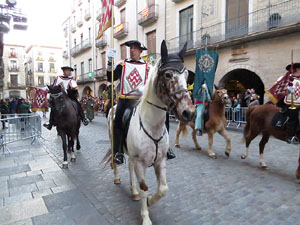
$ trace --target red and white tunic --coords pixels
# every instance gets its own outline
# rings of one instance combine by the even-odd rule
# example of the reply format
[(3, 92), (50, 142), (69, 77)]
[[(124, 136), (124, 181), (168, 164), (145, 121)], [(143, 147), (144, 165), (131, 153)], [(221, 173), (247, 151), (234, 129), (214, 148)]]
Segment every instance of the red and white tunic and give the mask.
[[(292, 86), (294, 87), (295, 90), (294, 91), (293, 101), (294, 99), (294, 105), (299, 106), (300, 106), (300, 78), (297, 77), (293, 77), (293, 82)], [(290, 105), (292, 101), (291, 100), (291, 94), (287, 94), (284, 100), (285, 105), (286, 104), (289, 104)]]
[(77, 82), (71, 78), (67, 78), (62, 76), (58, 76), (57, 78), (56, 76), (55, 82), (54, 80), (53, 86), (61, 85), (64, 89), (66, 92), (69, 88), (75, 90), (73, 89), (78, 89)]
[(139, 99), (137, 98), (141, 97), (141, 93), (137, 91), (138, 89), (143, 87), (146, 83), (147, 78), (149, 69), (149, 65), (148, 63), (144, 61), (134, 62), (123, 61), (122, 64), (123, 68), (121, 76), (121, 80), (120, 85), (121, 85), (120, 94), (120, 98), (135, 99)]

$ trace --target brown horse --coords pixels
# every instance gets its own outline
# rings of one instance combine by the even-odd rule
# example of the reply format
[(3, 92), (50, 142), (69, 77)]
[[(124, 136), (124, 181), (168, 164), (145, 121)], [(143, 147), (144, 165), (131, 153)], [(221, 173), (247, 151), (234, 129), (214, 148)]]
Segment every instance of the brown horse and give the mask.
[[(208, 152), (210, 158), (216, 158), (216, 154), (212, 151), (213, 139), (213, 135), (217, 132), (226, 139), (226, 147), (225, 154), (229, 157), (231, 150), (231, 139), (226, 129), (227, 121), (225, 117), (225, 105), (230, 101), (227, 92), (225, 88), (219, 89), (215, 86), (216, 90), (213, 95), (211, 104), (209, 102), (209, 120), (205, 124), (205, 129), (208, 136), (209, 149)], [(192, 136), (196, 149), (201, 149), (201, 148), (197, 141), (196, 137), (195, 122), (184, 122), (180, 121), (177, 128), (175, 144), (176, 147), (180, 148), (179, 141), (179, 137), (181, 132), (183, 132), (183, 136), (185, 136), (187, 132), (186, 126), (189, 125), (193, 129)]]
[[(260, 158), (260, 166), (266, 169), (267, 167), (266, 163), (264, 162), (263, 157), (264, 148), (269, 139), (270, 135), (276, 138), (284, 141), (286, 136), (286, 130), (282, 129), (272, 126), (272, 119), (274, 116), (280, 109), (274, 105), (268, 104), (264, 105), (259, 105), (251, 107), (246, 111), (246, 125), (244, 129), (244, 133), (243, 138), (246, 144), (246, 152), (241, 157), (242, 159), (246, 159), (248, 155), (248, 149), (251, 142), (254, 139), (260, 134), (262, 134), (262, 138), (259, 144)], [(296, 174), (297, 179), (300, 179), (300, 154), (299, 156), (299, 165)], [(300, 132), (298, 132), (296, 136), (300, 139)]]

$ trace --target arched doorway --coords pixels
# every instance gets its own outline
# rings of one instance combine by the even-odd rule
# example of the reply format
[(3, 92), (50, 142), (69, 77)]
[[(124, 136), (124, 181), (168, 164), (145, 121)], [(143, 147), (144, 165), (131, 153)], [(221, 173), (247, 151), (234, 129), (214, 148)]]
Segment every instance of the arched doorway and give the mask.
[(219, 82), (219, 86), (221, 86), (225, 87), (228, 91), (229, 96), (235, 96), (238, 94), (244, 94), (247, 89), (249, 89), (253, 88), (255, 91), (260, 97), (260, 104), (263, 104), (264, 96), (264, 85), (260, 77), (255, 73), (249, 70), (245, 69), (236, 69), (227, 73)]
[(107, 90), (107, 85), (105, 84), (101, 84), (99, 87), (98, 91), (98, 95), (99, 97), (103, 97), (103, 91), (106, 90)]
[(89, 86), (87, 86), (83, 89), (82, 96), (83, 97), (88, 97), (86, 96), (90, 95), (94, 96), (94, 94), (92, 90)]

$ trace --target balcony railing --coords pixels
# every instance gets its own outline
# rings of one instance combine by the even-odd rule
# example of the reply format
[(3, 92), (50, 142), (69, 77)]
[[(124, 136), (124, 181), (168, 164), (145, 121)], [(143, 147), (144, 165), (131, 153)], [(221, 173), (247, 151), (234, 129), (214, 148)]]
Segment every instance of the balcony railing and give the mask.
[(89, 9), (86, 9), (85, 12), (85, 16), (84, 17), (85, 21), (87, 21), (91, 18), (91, 14)]
[(79, 18), (77, 22), (77, 26), (80, 27), (83, 25), (83, 21), (82, 18)]
[(185, 0), (171, 0), (172, 2), (177, 3), (183, 2)]
[(96, 41), (96, 47), (102, 49), (107, 45), (107, 40), (106, 35), (102, 35), (102, 37)]
[(10, 58), (17, 58), (17, 53), (15, 52), (10, 52), (9, 57)]
[(75, 24), (72, 24), (71, 27), (71, 32), (74, 33), (76, 32), (76, 28)]
[(51, 62), (55, 62), (56, 61), (54, 57), (52, 56), (50, 56), (48, 61)]
[(300, 0), (291, 0), (261, 9), (240, 17), (215, 24), (211, 26), (205, 27), (192, 33), (190, 33), (168, 40), (168, 47), (170, 51), (178, 51), (187, 41), (188, 45), (188, 49), (203, 47), (203, 45), (217, 45), (221, 46), (233, 41), (245, 41), (254, 40), (260, 38), (266, 38), (273, 37), (276, 32), (282, 32), (280, 28), (295, 30), (295, 26), (299, 29), (300, 15), (299, 17), (300, 6)]
[(8, 82), (7, 83), (7, 88), (10, 89), (26, 89), (26, 85), (22, 84), (16, 84)]
[(120, 7), (126, 3), (126, 0), (116, 0), (114, 3), (114, 4), (116, 7)]
[(115, 27), (114, 28), (114, 38), (119, 39), (121, 39), (125, 37), (128, 33), (128, 24), (126, 23), (122, 23), (120, 24)]
[(75, 46), (75, 47), (71, 49), (71, 56), (74, 57), (75, 57), (83, 52), (88, 49), (92, 47), (91, 42), (91, 41), (89, 38), (83, 41), (79, 44)]
[(63, 51), (63, 58), (67, 59), (69, 56), (68, 55), (68, 51)]
[(45, 72), (43, 68), (38, 68), (37, 67), (36, 72), (43, 73)]
[(138, 24), (142, 26), (146, 26), (151, 24), (157, 21), (159, 13), (158, 6), (158, 5), (153, 4), (144, 9), (140, 12), (138, 14)]
[(95, 77), (96, 79), (100, 81), (107, 80), (106, 68), (102, 68), (98, 69), (94, 71)]
[(97, 80), (94, 78), (94, 74), (93, 72), (90, 72), (82, 74), (77, 77), (77, 82), (78, 84), (82, 83), (93, 82)]
[(19, 67), (17, 66), (9, 66), (8, 69), (9, 72), (19, 72)]

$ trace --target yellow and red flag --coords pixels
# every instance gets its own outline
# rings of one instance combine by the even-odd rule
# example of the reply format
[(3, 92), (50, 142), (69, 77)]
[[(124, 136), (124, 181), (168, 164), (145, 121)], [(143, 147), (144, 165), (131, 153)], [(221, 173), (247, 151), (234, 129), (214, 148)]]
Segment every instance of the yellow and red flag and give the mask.
[(112, 26), (112, 8), (114, 4), (114, 0), (103, 0), (102, 5), (102, 12), (101, 19), (99, 27), (98, 34), (96, 39), (98, 40), (103, 35), (104, 31), (108, 29), (108, 28)]
[(149, 7), (148, 7), (142, 10), (142, 17), (143, 19), (149, 16)]

